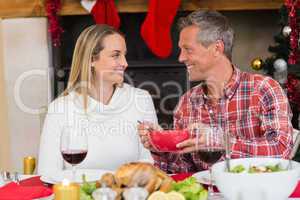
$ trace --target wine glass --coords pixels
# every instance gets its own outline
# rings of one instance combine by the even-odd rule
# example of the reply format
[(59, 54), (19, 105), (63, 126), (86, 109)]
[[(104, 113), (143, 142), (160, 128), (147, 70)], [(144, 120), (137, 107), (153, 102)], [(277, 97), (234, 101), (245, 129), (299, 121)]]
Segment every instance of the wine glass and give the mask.
[(76, 180), (76, 171), (75, 166), (80, 163), (84, 160), (87, 154), (88, 150), (88, 138), (86, 132), (82, 130), (76, 128), (72, 126), (65, 126), (62, 131), (61, 136), (61, 143), (60, 147), (63, 159), (68, 163), (72, 165), (72, 178), (74, 183)]
[(220, 199), (222, 197), (218, 194), (214, 193), (213, 189), (211, 168), (213, 164), (214, 164), (218, 161), (225, 155), (226, 151), (226, 136), (222, 129), (218, 126), (217, 126), (203, 125), (205, 126), (198, 127), (196, 131), (196, 148), (197, 154), (201, 161), (205, 162), (208, 165), (209, 171), (208, 200), (216, 199)]

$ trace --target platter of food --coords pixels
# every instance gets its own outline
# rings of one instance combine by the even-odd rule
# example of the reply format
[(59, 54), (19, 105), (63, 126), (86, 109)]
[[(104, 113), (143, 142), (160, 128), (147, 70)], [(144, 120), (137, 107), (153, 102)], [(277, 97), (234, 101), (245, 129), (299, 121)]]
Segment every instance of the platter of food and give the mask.
[(190, 177), (182, 181), (176, 182), (169, 176), (166, 173), (149, 163), (137, 162), (122, 165), (113, 173), (109, 172), (102, 175), (100, 179), (94, 182), (91, 182), (87, 179), (83, 181), (80, 190), (80, 195), (82, 199), (89, 200), (98, 200), (96, 193), (97, 194), (101, 190), (109, 191), (107, 188), (111, 189), (112, 193), (114, 193), (114, 199), (118, 200), (127, 199), (133, 199), (128, 197), (128, 191), (142, 192), (146, 191), (148, 200), (158, 200), (156, 199), (165, 200), (187, 200), (192, 199), (203, 200), (207, 200), (207, 190), (202, 185), (197, 182), (196, 178)]

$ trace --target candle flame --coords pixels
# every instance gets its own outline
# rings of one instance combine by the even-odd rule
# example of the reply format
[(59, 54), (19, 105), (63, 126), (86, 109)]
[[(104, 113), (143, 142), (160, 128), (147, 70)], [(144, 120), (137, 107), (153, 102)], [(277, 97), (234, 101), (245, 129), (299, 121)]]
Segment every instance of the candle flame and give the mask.
[(64, 186), (68, 186), (70, 183), (71, 182), (67, 179), (63, 179), (62, 184)]

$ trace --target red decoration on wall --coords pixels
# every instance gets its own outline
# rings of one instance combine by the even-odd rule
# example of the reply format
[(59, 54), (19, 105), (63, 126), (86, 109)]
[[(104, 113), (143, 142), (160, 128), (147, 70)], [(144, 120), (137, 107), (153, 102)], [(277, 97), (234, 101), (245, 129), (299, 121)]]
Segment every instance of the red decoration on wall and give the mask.
[(298, 49), (299, 48), (298, 44), (299, 36), (299, 27), (297, 24), (297, 18), (296, 9), (300, 7), (300, 2), (297, 0), (285, 0), (285, 5), (288, 9), (289, 13), (289, 26), (291, 27), (290, 42), (291, 52), (289, 56), (288, 63), (291, 64), (296, 64), (300, 57), (300, 53)]
[(141, 30), (141, 35), (143, 39), (151, 51), (156, 55), (161, 58), (166, 58), (171, 54), (172, 48), (171, 27), (175, 16), (180, 5), (181, 0), (149, 0), (149, 6), (147, 15), (145, 20), (142, 25)]
[(94, 19), (97, 24), (107, 24), (116, 28), (117, 29), (119, 28), (120, 24), (120, 19), (118, 13), (118, 11), (115, 5), (114, 0), (81, 0), (81, 4), (86, 10), (92, 14)]
[(61, 8), (61, 1), (59, 0), (47, 0), (46, 3), (46, 9), (49, 25), (48, 30), (51, 35), (53, 45), (55, 46), (59, 46), (60, 44), (61, 35), (63, 31), (62, 27), (60, 26), (57, 14)]

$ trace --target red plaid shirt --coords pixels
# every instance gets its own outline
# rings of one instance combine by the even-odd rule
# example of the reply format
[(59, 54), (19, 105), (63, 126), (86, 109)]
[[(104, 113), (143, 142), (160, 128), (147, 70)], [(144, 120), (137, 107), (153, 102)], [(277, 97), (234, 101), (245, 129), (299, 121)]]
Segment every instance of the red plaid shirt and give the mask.
[[(187, 129), (189, 124), (200, 122), (205, 124), (218, 125), (224, 130), (230, 133), (232, 146), (231, 153), (232, 158), (237, 158), (259, 156), (264, 156), (288, 158), (292, 147), (292, 133), (293, 129), (290, 121), (292, 116), (288, 101), (284, 92), (279, 84), (274, 80), (268, 77), (257, 74), (242, 72), (239, 69), (235, 68), (231, 79), (224, 90), (224, 97), (219, 100), (213, 107), (210, 103), (204, 92), (204, 87), (200, 84), (193, 88), (183, 95), (178, 104), (174, 114), (174, 125), (175, 129)], [(153, 156), (155, 161), (155, 165), (169, 173), (192, 172), (207, 168), (207, 165), (200, 160), (196, 153), (181, 154), (171, 153), (155, 153)]]

